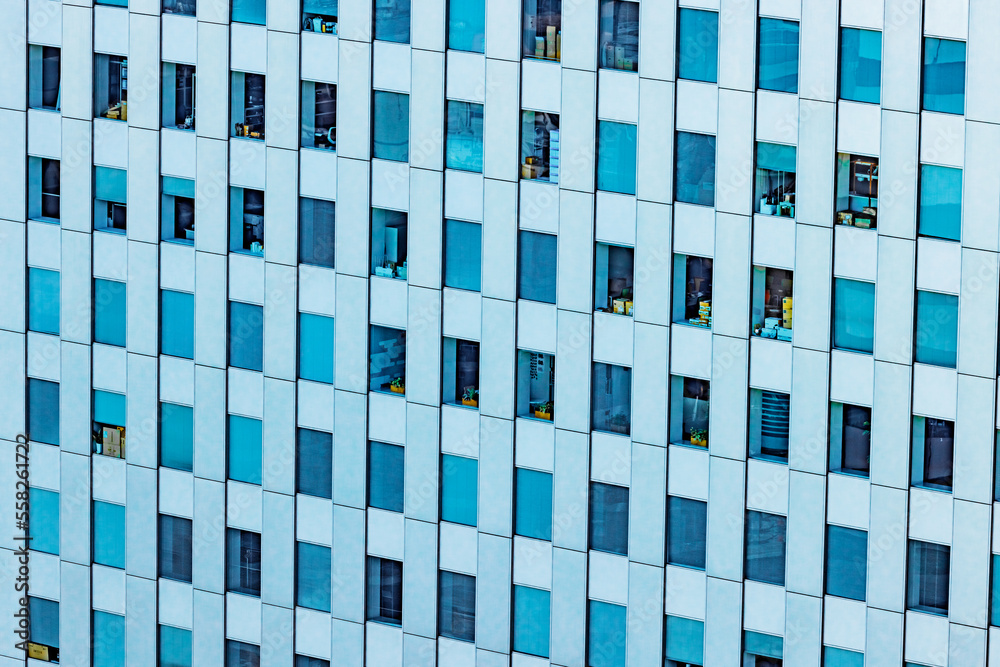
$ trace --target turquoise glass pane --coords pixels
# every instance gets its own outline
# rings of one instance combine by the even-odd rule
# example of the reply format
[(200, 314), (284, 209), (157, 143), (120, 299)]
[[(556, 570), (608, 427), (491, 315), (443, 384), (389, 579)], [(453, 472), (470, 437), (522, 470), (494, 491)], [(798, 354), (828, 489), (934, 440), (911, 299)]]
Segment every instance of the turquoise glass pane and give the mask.
[(411, 6), (410, 0), (375, 0), (374, 19), (375, 39), (400, 43), (410, 43)]
[(483, 169), (483, 134), (484, 112), (483, 105), (467, 102), (447, 100), (447, 111), (446, 162), (447, 168), (481, 173)]
[(824, 647), (823, 662), (824, 667), (864, 667), (864, 654), (862, 653), (861, 653), (828, 646)]
[(32, 378), (28, 378), (27, 387), (27, 409), (28, 435), (31, 441), (55, 445), (59, 445), (59, 427), (60, 421), (59, 398), (59, 383)]
[(917, 362), (953, 368), (957, 365), (958, 301), (958, 296), (922, 291), (916, 292), (916, 335), (915, 358)]
[(597, 601), (589, 600), (588, 667), (624, 667), (626, 651), (626, 607)]
[(709, 206), (714, 206), (715, 184), (716, 141), (714, 136), (683, 132), (677, 132), (676, 158), (675, 199), (680, 202)]
[(478, 53), (485, 53), (486, 0), (448, 0), (448, 48), (461, 51), (468, 51)]
[(769, 18), (760, 18), (758, 53), (759, 70), (758, 75), (758, 87), (761, 89), (792, 93), (798, 93), (798, 70), (799, 26), (798, 22)]
[(597, 189), (607, 191), (634, 195), (636, 186), (636, 167), (637, 129), (636, 125), (599, 120), (598, 126), (597, 169)]
[(789, 172), (794, 173), (796, 170), (796, 147), (788, 145), (768, 143), (764, 142), (757, 142), (757, 167), (761, 169), (767, 169), (772, 171)]
[(834, 304), (833, 343), (836, 348), (868, 353), (872, 353), (874, 348), (875, 306), (875, 284), (839, 278), (834, 279)]
[(93, 502), (93, 562), (99, 564), (121, 569), (125, 568), (125, 548), (126, 544), (125, 525), (125, 506), (98, 501)]
[(305, 494), (330, 499), (332, 495), (333, 453), (333, 438), (331, 433), (302, 428), (298, 428), (297, 434), (296, 472), (297, 492)]
[(881, 83), (882, 32), (852, 28), (841, 28), (840, 97), (847, 100), (876, 104), (880, 103)]
[(125, 667), (125, 617), (96, 610), (93, 613), (93, 656), (92, 667)]
[(32, 642), (55, 648), (59, 648), (59, 603), (54, 601), (43, 598), (28, 596), (28, 606), (31, 623), (30, 628), (30, 638)]
[(159, 625), (159, 658), (158, 667), (192, 667), (191, 631), (164, 625)]
[(482, 224), (449, 219), (445, 221), (443, 254), (444, 260), (444, 286), (473, 291), (481, 291), (482, 259)]
[(229, 478), (234, 480), (257, 485), (262, 484), (262, 421), (235, 415), (229, 415), (229, 431), (228, 435), (229, 451)]
[(195, 181), (191, 179), (186, 179), (168, 176), (162, 176), (162, 192), (167, 195), (191, 198), (195, 198)]
[(385, 443), (371, 442), (369, 452), (369, 506), (395, 512), (402, 512), (404, 503), (404, 447)]
[(296, 605), (326, 612), (331, 610), (331, 548), (303, 542), (297, 542), (296, 581)]
[(251, 304), (229, 301), (229, 365), (249, 370), (262, 371), (263, 361), (263, 307)]
[(409, 95), (394, 92), (374, 91), (373, 96), (373, 154), (375, 158), (404, 162), (408, 161), (409, 119)]
[(266, 25), (266, 0), (232, 0), (231, 21), (261, 25)]
[(513, 641), (513, 651), (547, 658), (549, 654), (550, 612), (550, 591), (514, 585)]
[(926, 37), (924, 41), (923, 80), (923, 110), (955, 114), (964, 114), (965, 104), (966, 42)]
[(714, 83), (717, 81), (719, 16), (716, 12), (685, 8), (679, 8), (678, 60), (678, 78)]
[(56, 271), (34, 268), (28, 268), (28, 328), (32, 331), (59, 335), (60, 327), (60, 274)]
[(474, 459), (449, 455), (441, 455), (441, 520), (473, 526), (477, 524), (478, 461)]
[(672, 616), (666, 616), (666, 659), (699, 665), (703, 664), (704, 644), (704, 623), (696, 620)]
[(161, 293), (160, 346), (162, 354), (184, 358), (193, 359), (194, 351), (194, 294), (164, 290)]
[(29, 527), (28, 534), (31, 539), (29, 548), (42, 552), (58, 555), (60, 530), (59, 493), (32, 487), (29, 491)]
[(866, 599), (868, 537), (866, 532), (829, 524), (827, 531), (826, 578), (826, 594), (861, 601)]
[(991, 593), (990, 610), (991, 618), (990, 623), (994, 626), (1000, 626), (1000, 554), (992, 554), (992, 578)]
[(186, 406), (167, 403), (160, 403), (160, 465), (166, 467), (188, 471), (193, 471), (193, 408)]
[(919, 234), (948, 240), (959, 241), (961, 236), (962, 210), (962, 189), (963, 173), (961, 169), (924, 164), (920, 169), (920, 183)]
[(99, 279), (94, 279), (94, 342), (124, 347), (126, 343), (126, 283)]
[(127, 203), (127, 170), (104, 167), (94, 167), (95, 191), (95, 199), (120, 203)]
[(542, 540), (552, 540), (552, 474), (524, 468), (516, 468), (515, 534)]
[(93, 407), (94, 421), (109, 425), (126, 427), (126, 395), (98, 390), (94, 390), (93, 395), (93, 399), (94, 403)]
[(334, 346), (334, 318), (305, 313), (300, 313), (299, 318), (299, 376), (303, 379), (332, 384), (334, 368), (333, 352)]
[(750, 631), (744, 631), (744, 643), (746, 652), (750, 653), (756, 656), (779, 658), (783, 658), (783, 638), (778, 636), (769, 635)]

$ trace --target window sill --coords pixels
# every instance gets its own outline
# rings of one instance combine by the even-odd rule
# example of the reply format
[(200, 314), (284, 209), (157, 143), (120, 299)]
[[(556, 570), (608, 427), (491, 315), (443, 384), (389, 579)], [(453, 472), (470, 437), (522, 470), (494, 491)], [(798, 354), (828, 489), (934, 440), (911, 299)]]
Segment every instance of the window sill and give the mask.
[(832, 346), (832, 350), (837, 350), (835, 351), (859, 355), (869, 357), (873, 355), (873, 351), (855, 349), (846, 347)]
[(191, 127), (185, 127), (173, 125), (162, 125), (163, 129), (169, 129), (182, 132), (187, 132), (194, 133), (196, 128), (192, 125)]
[(96, 232), (103, 232), (122, 236), (126, 235), (126, 230), (122, 229), (107, 227), (98, 227), (93, 230)]
[(944, 610), (926, 607), (914, 606), (907, 606), (905, 611), (920, 613), (938, 617), (947, 617), (949, 613), (948, 610)]
[(690, 449), (707, 452), (709, 449), (708, 444), (702, 445), (698, 445), (694, 444), (687, 440), (682, 440), (678, 441), (671, 441), (669, 445), (683, 447)]
[(838, 474), (852, 477), (862, 479), (870, 479), (870, 473), (865, 473), (858, 471), (851, 470), (851, 469), (840, 468), (838, 469), (830, 469), (829, 472), (833, 474)]
[(257, 253), (246, 249), (234, 249), (230, 251), (233, 254), (243, 255), (253, 257), (263, 258), (265, 253), (261, 252)]
[(401, 621), (392, 620), (379, 617), (366, 618), (366, 622), (376, 623), (387, 626), (392, 627), (401, 627)]
[(236, 590), (231, 589), (227, 589), (226, 592), (228, 594), (232, 594), (244, 596), (244, 597), (260, 599), (261, 596), (259, 592), (255, 593)]
[(163, 239), (163, 242), (168, 243), (179, 245), (190, 246), (194, 246), (194, 240), (190, 239), (173, 237), (174, 238), (169, 238)]
[(41, 216), (37, 217), (31, 218), (30, 217), (28, 221), (41, 223), (48, 224), (60, 225), (60, 219)]
[(600, 66), (599, 70), (619, 72), (630, 74), (638, 75), (640, 70), (636, 69), (631, 70), (623, 68), (612, 67)]
[(386, 384), (384, 388), (374, 389), (370, 389), (370, 392), (379, 394), (395, 396), (402, 398), (405, 398), (405, 392), (395, 392), (390, 390)]
[(601, 308), (599, 309), (595, 309), (594, 313), (600, 313), (629, 319), (633, 319), (633, 314), (616, 313), (605, 308)]
[(517, 418), (545, 424), (554, 424), (554, 418), (545, 419), (537, 417), (532, 413), (518, 414)]
[(671, 322), (674, 325), (682, 326), (695, 329), (703, 329), (711, 331), (712, 327), (708, 324), (694, 324), (687, 320), (679, 320)]
[(327, 153), (336, 155), (336, 146), (314, 146), (302, 145), (301, 149), (309, 151), (314, 151), (323, 153)]
[(795, 215), (782, 215), (778, 212), (772, 213), (761, 211), (755, 211), (755, 215), (760, 216), (772, 218), (785, 218), (793, 222), (795, 221)]
[(405, 283), (408, 279), (406, 277), (402, 277), (395, 274), (389, 275), (382, 275), (373, 272), (371, 275), (373, 277), (384, 278), (382, 279), (397, 281), (401, 281)]
[(780, 465), (788, 465), (788, 461), (787, 457), (781, 457), (773, 455), (761, 454), (750, 454), (749, 459), (779, 464)]
[(910, 487), (917, 489), (951, 495), (953, 494), (953, 487), (946, 487), (942, 485), (937, 485), (912, 483)]
[(242, 140), (250, 142), (264, 142), (264, 136), (256, 137), (241, 136), (235, 135), (231, 135), (230, 138), (235, 139)]
[(44, 112), (55, 114), (61, 114), (61, 109), (56, 107), (42, 107), (40, 106), (36, 107), (28, 106), (29, 110), (33, 111)]
[(694, 571), (705, 572), (706, 568), (703, 566), (700, 567), (681, 563), (667, 561), (667, 565), (686, 569)]
[(630, 428), (626, 428), (624, 431), (620, 430), (616, 431), (604, 429), (596, 428), (592, 428), (592, 433), (597, 433), (630, 438)]
[(461, 402), (454, 402), (446, 401), (441, 404), (444, 406), (448, 406), (455, 407), (472, 411), (479, 411), (478, 403), (476, 406), (466, 405)]
[(793, 340), (789, 339), (778, 338), (775, 334), (775, 336), (766, 336), (761, 333), (757, 333), (751, 332), (751, 337), (761, 339), (774, 341), (778, 342), (791, 344)]

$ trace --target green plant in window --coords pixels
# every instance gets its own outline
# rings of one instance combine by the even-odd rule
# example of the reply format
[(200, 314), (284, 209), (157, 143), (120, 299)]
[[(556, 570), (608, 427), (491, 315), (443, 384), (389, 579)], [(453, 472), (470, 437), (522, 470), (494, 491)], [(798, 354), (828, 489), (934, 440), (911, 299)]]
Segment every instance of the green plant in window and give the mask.
[(404, 393), (405, 389), (405, 382), (403, 376), (399, 376), (392, 379), (390, 383), (390, 390), (395, 393)]
[(701, 429), (693, 428), (691, 431), (691, 444), (698, 446), (707, 446), (708, 429)]

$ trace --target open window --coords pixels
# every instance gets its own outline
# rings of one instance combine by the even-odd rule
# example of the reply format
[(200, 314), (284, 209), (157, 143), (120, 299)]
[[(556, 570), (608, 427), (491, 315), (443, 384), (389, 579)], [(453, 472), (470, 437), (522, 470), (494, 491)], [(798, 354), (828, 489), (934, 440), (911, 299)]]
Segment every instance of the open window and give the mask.
[(943, 491), (951, 492), (954, 462), (954, 443), (955, 425), (953, 421), (920, 416), (913, 416), (912, 443), (911, 482), (913, 486)]
[(301, 86), (301, 143), (303, 147), (319, 148), (330, 150), (336, 150), (336, 85), (329, 83), (302, 81)]
[(161, 176), (161, 230), (163, 239), (193, 244), (194, 240), (195, 206), (195, 180), (166, 176)]
[(521, 177), (530, 180), (538, 180), (558, 183), (560, 157), (560, 141), (559, 118), (557, 114), (524, 110), (522, 114), (521, 141)]
[(878, 158), (842, 153), (838, 153), (836, 175), (836, 215), (838, 223), (869, 229), (876, 229), (878, 201)]
[(757, 154), (755, 186), (755, 212), (762, 214), (795, 218), (796, 146), (757, 142)]
[(28, 215), (29, 219), (50, 222), (58, 222), (60, 218), (60, 161), (52, 159), (28, 156), (28, 178), (29, 188)]
[(125, 458), (126, 450), (126, 395), (98, 390), (93, 390), (93, 414), (92, 429), (93, 453), (118, 458)]
[(60, 48), (56, 47), (36, 45), (29, 45), (29, 108), (58, 111), (61, 105), (60, 94)]
[(526, 58), (537, 58), (555, 61), (559, 61), (561, 57), (561, 8), (562, 0), (523, 0), (523, 19), (522, 56)]
[(871, 431), (871, 408), (835, 402), (831, 402), (830, 411), (830, 458), (829, 465), (831, 471), (868, 477), (870, 469)]
[(672, 322), (711, 328), (712, 318), (712, 295), (713, 259), (680, 254), (674, 254), (674, 285), (672, 315)]
[(623, 0), (601, 0), (599, 23), (599, 66), (604, 68), (638, 72), (639, 22), (639, 3)]
[(754, 266), (752, 278), (752, 329), (755, 336), (792, 342), (792, 313), (793, 272), (789, 270)]
[(302, 25), (302, 30), (333, 35), (337, 35), (338, 15), (338, 0), (303, 0)]
[(239, 72), (233, 71), (231, 75), (231, 121), (233, 125), (233, 136), (260, 140), (264, 140), (265, 120), (265, 76), (261, 74)]
[(38, 661), (60, 663), (59, 638), (59, 602), (34, 596), (27, 596), (28, 612), (30, 616), (29, 637), (27, 643), (27, 657)]
[(197, 0), (163, 0), (162, 11), (163, 14), (174, 14), (195, 17), (197, 8)]
[(704, 447), (708, 447), (710, 398), (710, 384), (709, 380), (676, 376), (671, 376), (670, 425), (670, 442)]
[[(746, 667), (783, 667), (783, 638), (778, 636), (770, 635), (744, 630), (744, 646), (745, 650), (742, 665)], [(775, 567), (779, 566), (784, 567), (784, 525), (782, 520), (781, 533), (781, 553), (780, 564), (776, 555), (768, 554), (763, 557), (769, 561), (775, 561)], [(763, 547), (769, 551), (776, 551), (777, 547)], [(775, 516), (775, 519), (783, 518)]]
[(407, 212), (372, 208), (372, 273), (376, 276), (406, 280), (407, 274), (406, 258), (407, 254)]
[(633, 248), (600, 243), (596, 243), (595, 277), (595, 310), (623, 315), (632, 316), (633, 302), (632, 290), (633, 286), (634, 252)]
[(554, 370), (555, 362), (554, 355), (524, 350), (517, 350), (517, 416), (552, 421), (554, 417)]
[(376, 325), (370, 325), (370, 342), (369, 351), (370, 363), (369, 374), (371, 391), (390, 392), (405, 395), (406, 351), (406, 331), (398, 329)]
[(631, 409), (631, 368), (597, 362), (594, 362), (592, 380), (592, 430), (626, 435), (630, 435)]
[(459, 405), (478, 409), (479, 393), (479, 374), (480, 342), (445, 337), (443, 341), (443, 357), (442, 402), (446, 404)]
[(262, 256), (264, 251), (264, 191), (237, 187), (230, 187), (230, 250), (234, 252), (247, 252), (251, 254)]
[(162, 66), (162, 127), (185, 130), (195, 130), (195, 65), (164, 62)]
[(93, 78), (94, 86), (94, 109), (97, 117), (127, 121), (127, 96), (128, 64), (126, 56), (95, 54)]
[(98, 230), (121, 233), (126, 232), (127, 218), (127, 170), (96, 166), (94, 170), (94, 229)]
[(749, 449), (750, 457), (787, 463), (788, 458), (790, 411), (790, 396), (784, 393), (758, 389), (750, 389), (750, 428)]

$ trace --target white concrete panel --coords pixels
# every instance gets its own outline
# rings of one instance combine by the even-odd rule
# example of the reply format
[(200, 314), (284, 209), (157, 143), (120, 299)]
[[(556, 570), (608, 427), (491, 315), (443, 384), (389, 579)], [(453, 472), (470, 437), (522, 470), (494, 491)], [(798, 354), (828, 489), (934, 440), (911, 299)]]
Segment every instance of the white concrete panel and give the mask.
[(994, 27), (1000, 19), (1000, 7), (988, 0), (972, 0), (969, 4), (969, 40), (967, 46), (966, 113), (969, 119), (996, 121), (998, 117), (998, 95), (996, 90), (987, 83), (987, 79), (1000, 65), (1000, 44), (994, 37)]
[(921, 116), (920, 162), (950, 166), (961, 168), (964, 164), (965, 134), (965, 124), (962, 117), (953, 114), (935, 113), (924, 111)]
[(719, 88), (715, 85), (695, 81), (679, 80), (676, 85), (677, 95), (676, 128), (680, 130), (713, 135), (717, 133), (718, 125)]
[(639, 78), (635, 73), (601, 68), (598, 72), (598, 108), (597, 115), (600, 119), (634, 124), (638, 122), (639, 110)]
[(482, 339), (482, 298), (480, 294), (459, 289), (445, 288), (442, 292), (443, 309), (442, 326), (442, 334), (449, 337), (478, 341)]
[(333, 316), (335, 312), (335, 287), (336, 275), (332, 269), (302, 264), (298, 268), (298, 292), (299, 310), (317, 314)]
[(845, 526), (867, 531), (869, 526), (870, 494), (870, 484), (867, 479), (851, 475), (841, 474), (832, 474), (827, 477), (828, 491), (827, 514), (827, 523)]
[(196, 129), (199, 137), (209, 137), (220, 139), (228, 137), (231, 131), (229, 107), (230, 103), (229, 92), (230, 80), (229, 57), (229, 31), (227, 25), (220, 25), (198, 21), (198, 64), (196, 86), (196, 96), (198, 107), (198, 114)]
[(449, 170), (445, 172), (445, 217), (478, 222), (483, 221), (483, 193), (484, 189), (483, 176), (472, 172)]
[(747, 465), (747, 508), (773, 514), (787, 515), (789, 511), (789, 474), (788, 467), (784, 465), (760, 460), (748, 460)]
[(796, 226), (794, 220), (790, 218), (775, 216), (759, 215), (754, 217), (753, 232), (753, 264), (763, 266), (792, 269), (795, 263)]
[[(918, 116), (911, 113), (899, 113), (883, 109), (880, 163), (880, 174), (894, 174), (891, 183), (881, 183), (882, 192), (880, 200), (878, 226), (880, 233), (911, 239), (915, 237), (916, 219), (918, 165), (914, 150), (918, 137)], [(890, 78), (889, 69), (883, 69), (883, 82)], [(900, 58), (904, 63), (908, 58)], [(887, 0), (894, 3), (900, 0)]]
[(634, 322), (632, 318), (611, 313), (594, 312), (594, 320), (593, 339), (594, 343), (593, 360), (632, 368), (634, 364), (633, 350), (634, 334)]
[(799, 102), (797, 96), (765, 90), (758, 90), (756, 103), (757, 109), (757, 121), (755, 135), (756, 141), (793, 145), (798, 144)]
[(161, 18), (161, 28), (162, 32), (161, 45), (161, 57), (164, 62), (197, 64), (197, 22), (185, 16), (163, 14)]
[(637, 207), (634, 289), (638, 309), (633, 312), (636, 321), (666, 326), (670, 321), (671, 251), (671, 236), (669, 232), (671, 225), (671, 207), (651, 202), (639, 201)]
[[(415, 167), (441, 170), (443, 162), (444, 128), (445, 123), (444, 78), (443, 70), (444, 54), (417, 50), (412, 53), (413, 66), (411, 78), (411, 142), (414, 147), (410, 155), (410, 164)], [(427, 2), (443, 2), (443, 0), (423, 0)], [(412, 14), (416, 22), (416, 14)]]
[(160, 174), (189, 179), (194, 179), (196, 175), (196, 134), (190, 131), (163, 128), (161, 132), (160, 157)]
[(406, 424), (406, 403), (396, 395), (377, 392), (373, 392), (368, 395), (369, 409), (369, 436), (375, 440), (401, 444), (405, 442)]
[(331, 645), (331, 638), (332, 630), (329, 615), (324, 613), (305, 608), (297, 607), (295, 611), (295, 621), (296, 631), (294, 636), (296, 653), (328, 659), (332, 658)]
[(869, 230), (843, 225), (835, 225), (834, 230), (834, 276), (869, 282), (875, 282), (877, 277), (877, 246), (878, 235)]
[(792, 372), (792, 346), (783, 341), (753, 337), (750, 342), (750, 385), (756, 388), (772, 390), (787, 393), (791, 392)]
[(883, 58), (882, 73), (882, 106), (888, 109), (911, 112), (916, 112), (920, 107), (920, 89), (910, 83), (919, 79), (921, 64), (922, 45), (921, 36), (921, 13), (905, 0), (884, 0), (886, 21), (883, 36), (883, 52), (892, 56)]
[(985, 503), (990, 503), (993, 497), (991, 456), (995, 447), (995, 422), (994, 415), (995, 405), (993, 401), (994, 381), (960, 374), (958, 385), (959, 396), (954, 457), (955, 469), (961, 472), (954, 477), (954, 497)]
[(486, 102), (486, 64), (485, 57), (481, 54), (449, 50), (447, 54), (446, 79), (446, 98), (481, 103)]
[(882, 30), (884, 8), (882, 0), (843, 0), (841, 7), (841, 23), (846, 26), (853, 26), (878, 30)]
[(935, 417), (954, 421), (956, 413), (957, 389), (958, 376), (956, 370), (923, 364), (914, 364), (913, 369), (913, 414)]
[(589, 554), (589, 577), (588, 594), (590, 598), (621, 605), (626, 605), (628, 596), (628, 559), (622, 556), (591, 550)]
[(594, 199), (592, 195), (561, 190), (560, 209), (561, 213), (557, 263), (558, 274), (557, 287), (557, 304), (560, 309), (569, 309), (588, 313), (593, 310), (592, 264), (593, 260), (593, 231)]
[(720, 87), (742, 91), (751, 91), (755, 88), (756, 70), (755, 66), (757, 22), (756, 7), (741, 0), (720, 0), (721, 16), (726, 16), (727, 20), (720, 20), (719, 41), (719, 62), (718, 67)]
[(440, 528), (440, 568), (446, 570), (474, 575), (477, 570), (477, 533), (475, 528), (441, 521)]
[(878, 409), (872, 412), (872, 442), (876, 444), (871, 451), (871, 478), (873, 482), (902, 489), (909, 487), (909, 444), (912, 422), (910, 401), (911, 391), (911, 368), (893, 363), (875, 362), (875, 393), (879, 396)]
[[(643, 78), (641, 82), (638, 103), (641, 120), (639, 124), (637, 139), (637, 194), (640, 199), (668, 204), (673, 200), (674, 152), (675, 139), (668, 110), (673, 109), (673, 87), (668, 83)], [(709, 110), (713, 118), (716, 115)]]
[(860, 602), (831, 596), (827, 596), (824, 600), (825, 604), (824, 617), (823, 640), (824, 644), (849, 650), (864, 652), (866, 637), (866, 608), (864, 602)]
[(30, 109), (27, 113), (28, 119), (28, 154), (32, 156), (47, 157), (59, 159), (61, 155), (61, 116), (57, 113), (51, 111)]
[(522, 59), (521, 64), (521, 78), (522, 82), (521, 99), (521, 106), (526, 109), (559, 113), (561, 108), (561, 69), (560, 64), (537, 59)]
[(410, 169), (406, 163), (384, 160), (373, 159), (371, 163), (372, 175), (372, 206), (394, 210), (407, 210), (409, 206), (410, 194), (409, 181)]
[(337, 169), (338, 160), (335, 153), (330, 151), (304, 149), (299, 152), (299, 167), (300, 171), (299, 180), (300, 195), (309, 197), (330, 200), (336, 198)]
[(373, 48), (373, 88), (381, 90), (386, 90), (406, 93), (410, 93), (411, 49), (406, 45), (383, 41), (374, 41)]
[(617, 245), (635, 246), (636, 197), (608, 192), (598, 192), (596, 195), (595, 240)]
[(339, 39), (322, 33), (318, 34), (311, 31), (302, 31), (301, 36), (301, 80), (332, 83), (337, 83), (339, 47)]
[(784, 633), (785, 621), (784, 588), (768, 584), (747, 580), (744, 584), (744, 625), (746, 629), (772, 635), (780, 635)]
[(158, 622), (167, 625), (188, 629), (193, 628), (193, 593), (191, 585), (184, 583), (167, 579), (158, 579)]
[(953, 500), (950, 494), (919, 488), (912, 488), (910, 492), (909, 525), (909, 538), (942, 544), (950, 544), (952, 539)]
[(925, 35), (962, 40), (968, 39), (969, 29), (969, 0), (926, 0), (924, 11), (924, 31)]
[(122, 55), (129, 55), (129, 14), (117, 8), (106, 6), (96, 6), (93, 14), (94, 28), (94, 53), (102, 53)]
[(943, 667), (947, 664), (949, 624), (946, 617), (911, 611), (907, 611), (905, 615), (905, 641), (904, 656), (907, 661), (918, 661), (922, 664), (929, 665), (933, 667)]
[(261, 600), (250, 596), (232, 593), (226, 593), (226, 638), (234, 639), (251, 643), (259, 644), (261, 635)]
[(681, 203), (673, 204), (674, 219), (673, 226), (673, 236), (674, 252), (712, 258), (715, 252), (716, 239), (715, 232), (715, 212), (712, 208)]
[(912, 359), (913, 314), (914, 292), (910, 282), (914, 277), (915, 248), (912, 242), (879, 234), (879, 245), (878, 278), (876, 290), (876, 316), (875, 359), (910, 364)]
[(667, 565), (665, 569), (665, 610), (666, 614), (686, 617), (698, 620), (705, 620), (706, 614), (706, 592), (707, 580), (705, 572), (683, 567)]
[(831, 361), (830, 400), (857, 405), (872, 406), (874, 399), (874, 360), (870, 355), (834, 350), (831, 354)]
[[(60, 46), (62, 42), (62, 8), (60, 4), (53, 4), (46, 0), (29, 0), (27, 7), (27, 35), (29, 43), (53, 46)], [(4, 21), (9, 26), (14, 34), (23, 34), (25, 26), (23, 12), (16, 10), (16, 5), (8, 5)], [(9, 75), (23, 76), (24, 72), (18, 72), (16, 68), (11, 68)], [(17, 85), (9, 89), (5, 80), (4, 88), (10, 90), (17, 90)], [(20, 108), (14, 105), (9, 105), (5, 102), (3, 106), (7, 108)]]
[(960, 290), (960, 271), (942, 271), (941, 267), (956, 267), (961, 266), (961, 248), (958, 244), (937, 239), (927, 238), (918, 238), (917, 243), (917, 266), (916, 289), (927, 290), (952, 294), (958, 294)]
[(524, 300), (517, 300), (517, 348), (526, 350), (551, 353), (556, 352), (556, 309), (554, 305)]
[(401, 561), (403, 560), (403, 514), (370, 508), (367, 512), (367, 550), (369, 554)]
[[(569, 69), (564, 67), (562, 71), (562, 112), (560, 118), (560, 139), (562, 143), (560, 182), (561, 188), (592, 192), (595, 184), (596, 123), (593, 113), (596, 103), (596, 77), (593, 71), (587, 72)], [(570, 21), (565, 21), (563, 28), (563, 47), (570, 43)], [(564, 221), (570, 213), (565, 207), (565, 199), (560, 209)], [(569, 63), (569, 51), (564, 47), (562, 63)], [(588, 48), (591, 63), (596, 56), (595, 50)], [(588, 12), (574, 12), (574, 16), (582, 15)], [(596, 25), (596, 14), (593, 18)]]
[(671, 374), (704, 379), (710, 379), (712, 370), (712, 336), (710, 330), (699, 327), (679, 325), (671, 327), (671, 355), (670, 370)]
[(192, 518), (194, 510), (194, 492), (193, 477), (191, 473), (161, 467), (158, 472), (159, 476), (159, 512), (181, 517)]
[(370, 278), (370, 323), (405, 329), (407, 320), (407, 284), (403, 281), (391, 278), (374, 277)]
[(550, 589), (552, 580), (552, 545), (550, 541), (536, 540), (515, 536), (513, 543), (513, 573), (512, 584), (521, 585), (544, 589)]
[(559, 191), (557, 185), (541, 181), (521, 180), (519, 190), (519, 210), (518, 214), (519, 228), (554, 234), (558, 232), (559, 220)]
[(880, 108), (875, 105), (855, 102), (847, 100), (839, 100), (837, 110), (837, 140), (836, 147), (838, 152), (859, 154), (876, 157), (880, 156), (881, 126), (882, 115)]

